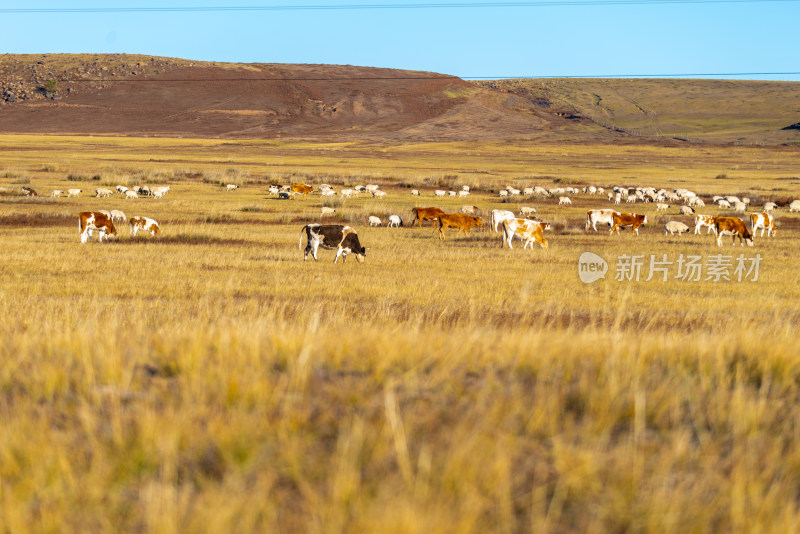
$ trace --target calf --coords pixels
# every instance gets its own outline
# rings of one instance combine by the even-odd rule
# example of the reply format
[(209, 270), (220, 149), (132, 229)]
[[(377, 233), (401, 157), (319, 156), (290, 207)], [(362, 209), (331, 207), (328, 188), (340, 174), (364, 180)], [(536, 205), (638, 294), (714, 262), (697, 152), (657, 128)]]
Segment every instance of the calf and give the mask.
[(155, 220), (145, 217), (132, 217), (129, 221), (130, 228), (132, 237), (136, 235), (139, 231), (149, 232), (153, 237), (161, 232), (158, 224)]
[(304, 262), (311, 251), (313, 259), (317, 262), (317, 251), (320, 246), (325, 249), (336, 249), (337, 253), (333, 263), (337, 263), (340, 256), (346, 261), (346, 256), (351, 253), (355, 254), (358, 262), (363, 262), (367, 251), (360, 243), (356, 231), (349, 226), (337, 225), (324, 225), (312, 223), (302, 227), (301, 232), (299, 246), (302, 246), (303, 233), (307, 238), (307, 245), (304, 252)]
[(446, 239), (444, 230), (450, 227), (459, 229), (457, 230), (456, 237), (463, 231), (467, 237), (470, 229), (475, 226), (480, 227), (482, 226), (482, 222), (481, 218), (459, 213), (443, 213), (437, 217), (439, 224), (439, 231), (440, 239)]
[(613, 213), (613, 224), (609, 232), (612, 233), (616, 230), (619, 236), (619, 228), (622, 227), (631, 226), (634, 234), (638, 235), (638, 227), (648, 222), (646, 215), (639, 214), (619, 213)]
[(98, 242), (102, 242), (110, 237), (117, 237), (117, 231), (110, 217), (100, 212), (85, 211), (79, 213), (79, 226), (81, 242), (82, 244), (90, 240), (93, 231), (99, 231)]
[(735, 244), (736, 238), (738, 237), (741, 245), (744, 246), (745, 241), (749, 246), (753, 246), (752, 236), (743, 221), (737, 217), (717, 217), (715, 223), (715, 228), (717, 236), (716, 241), (718, 246), (722, 246), (721, 240), (724, 235), (732, 235), (732, 244)]

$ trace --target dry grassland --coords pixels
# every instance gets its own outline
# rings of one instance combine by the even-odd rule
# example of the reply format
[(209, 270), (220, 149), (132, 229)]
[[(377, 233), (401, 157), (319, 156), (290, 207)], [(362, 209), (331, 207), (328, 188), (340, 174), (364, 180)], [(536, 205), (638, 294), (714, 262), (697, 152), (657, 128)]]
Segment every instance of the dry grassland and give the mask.
[[(800, 216), (778, 209), (778, 237), (757, 239), (753, 248), (715, 248), (712, 236), (664, 236), (663, 222), (687, 217), (656, 215), (653, 204), (626, 206), (652, 219), (636, 236), (583, 231), (586, 208), (610, 207), (608, 201), (579, 194), (568, 209), (548, 200), (502, 203), (494, 192), (507, 184), (689, 187), (702, 194), (747, 192), (758, 201), (800, 198), (797, 150), (692, 146), (683, 148), (510, 144), (385, 145), (124, 138), (3, 137), (0, 158), (0, 187), (32, 186), (41, 197), (0, 196), (0, 315), (0, 532), (792, 532), (800, 521), (800, 354), (797, 342), (800, 276), (795, 263)], [(381, 183), (388, 197), (326, 201), (338, 210), (334, 221), (354, 225), (368, 250), (367, 263), (332, 264), (334, 252), (320, 250), (320, 262), (303, 262), (298, 242), (302, 225), (319, 220), (320, 197), (281, 202), (265, 192), (268, 184), (294, 181), (336, 186)], [(758, 280), (692, 282), (671, 278), (636, 282), (615, 280), (617, 258), (623, 255), (709, 257), (720, 253), (762, 257)], [(432, 228), (368, 228), (366, 216), (397, 213), (408, 221), (414, 204), (455, 211), (463, 204), (479, 205), (487, 225), (466, 238), (438, 241)], [(500, 249), (500, 236), (487, 229), (489, 210), (532, 205), (553, 225), (549, 250)], [(101, 207), (154, 218), (162, 224), (163, 237), (131, 239), (125, 226), (118, 242), (79, 244), (77, 212)], [(172, 185), (165, 199), (92, 199), (94, 187), (120, 184)], [(610, 263), (606, 279), (587, 285), (578, 280), (578, 256), (592, 250)], [(465, 199), (433, 199), (433, 188), (470, 185), (477, 191)], [(50, 189), (83, 188), (80, 198), (46, 199)], [(412, 198), (407, 187), (422, 187), (424, 197)], [(223, 183), (239, 183), (238, 191), (224, 192)]]

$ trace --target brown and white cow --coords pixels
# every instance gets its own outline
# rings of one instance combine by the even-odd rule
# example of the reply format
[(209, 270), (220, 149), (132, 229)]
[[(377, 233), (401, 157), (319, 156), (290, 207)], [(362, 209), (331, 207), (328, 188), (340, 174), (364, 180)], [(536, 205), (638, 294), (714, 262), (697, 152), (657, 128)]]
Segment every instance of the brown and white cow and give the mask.
[(356, 232), (352, 227), (341, 225), (322, 225), (315, 222), (304, 226), (301, 230), (299, 246), (302, 246), (303, 232), (307, 238), (307, 244), (304, 253), (304, 261), (306, 260), (310, 251), (313, 258), (317, 262), (317, 251), (319, 247), (330, 250), (336, 249), (337, 251), (334, 261), (336, 264), (340, 255), (345, 263), (346, 256), (351, 253), (355, 254), (357, 260), (361, 263), (365, 261), (366, 250), (360, 243)]
[(291, 189), (292, 193), (297, 194), (301, 194), (305, 198), (307, 194), (313, 191), (313, 186), (309, 186), (304, 184), (292, 184)]
[(599, 210), (591, 210), (587, 211), (587, 218), (585, 228), (587, 232), (590, 226), (597, 232), (596, 223), (606, 223), (609, 227), (613, 225), (613, 215), (618, 212), (612, 209), (603, 209)]
[(524, 243), (523, 249), (527, 248), (529, 244), (533, 249), (533, 243), (538, 243), (545, 249), (547, 249), (548, 243), (542, 232), (550, 228), (549, 223), (537, 220), (515, 218), (513, 219), (507, 219), (502, 221), (503, 233), (503, 241), (500, 247), (504, 247), (507, 242), (509, 248), (513, 248), (512, 241), (515, 236), (522, 240)]
[(131, 235), (135, 236), (140, 230), (144, 232), (149, 232), (151, 236), (155, 236), (161, 232), (158, 224), (155, 220), (145, 217), (138, 216), (136, 217), (131, 217), (129, 220)]
[(694, 220), (695, 224), (694, 234), (699, 234), (702, 227), (708, 227), (707, 235), (712, 231), (716, 232), (715, 224), (717, 217), (715, 216), (699, 214), (695, 214)]
[(110, 217), (103, 213), (99, 212), (84, 211), (79, 213), (79, 226), (81, 243), (85, 243), (90, 240), (93, 232), (98, 231), (98, 242), (102, 242), (110, 237), (117, 237), (117, 231)]
[(438, 216), (444, 213), (442, 209), (435, 207), (415, 207), (411, 210), (414, 215), (414, 220), (411, 222), (412, 226), (414, 222), (418, 222), (418, 226), (421, 227), (421, 222), (424, 220), (433, 220), (435, 221)]
[(776, 236), (776, 230), (774, 222), (774, 217), (769, 213), (751, 213), (750, 216), (752, 237), (754, 237), (756, 232), (760, 227), (761, 231), (761, 237), (763, 237), (765, 229), (767, 231), (767, 236)]
[(753, 246), (753, 239), (744, 222), (737, 217), (720, 217), (715, 220), (715, 228), (717, 235), (716, 241), (718, 246), (722, 246), (721, 240), (724, 235), (732, 235), (732, 244), (735, 244), (736, 238), (738, 237), (741, 245), (744, 246), (745, 241), (749, 246)]
[(619, 228), (624, 227), (631, 226), (634, 234), (638, 235), (638, 227), (648, 222), (646, 215), (640, 214), (618, 213), (613, 213), (613, 224), (609, 232), (612, 233), (616, 230), (619, 236)]

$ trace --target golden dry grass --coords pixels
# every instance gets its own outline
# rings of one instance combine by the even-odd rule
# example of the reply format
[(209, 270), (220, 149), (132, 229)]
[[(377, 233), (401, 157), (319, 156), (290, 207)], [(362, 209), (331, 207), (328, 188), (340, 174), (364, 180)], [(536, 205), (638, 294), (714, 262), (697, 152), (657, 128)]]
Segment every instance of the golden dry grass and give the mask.
[[(751, 192), (759, 200), (798, 198), (797, 151), (780, 149), (618, 147), (614, 146), (456, 144), (407, 146), (107, 138), (5, 137), (0, 186), (11, 188), (22, 178), (45, 196), (53, 188), (82, 187), (81, 198), (49, 200), (0, 195), (0, 315), (0, 530), (7, 532), (790, 532), (797, 528), (800, 487), (797, 332), (800, 286), (795, 262), (799, 215), (778, 210), (779, 236), (735, 252), (763, 256), (758, 282), (615, 281), (615, 260), (624, 254), (667, 256), (735, 254), (730, 246), (717, 250), (711, 236), (664, 236), (662, 223), (680, 215), (656, 216), (654, 205), (627, 206), (652, 218), (639, 237), (583, 231), (585, 210), (609, 202), (579, 194), (570, 208), (558, 207), (554, 200), (502, 203), (493, 191), (507, 184), (634, 184), (693, 188), (702, 194)], [(500, 236), (486, 229), (440, 243), (432, 228), (368, 228), (366, 216), (396, 213), (408, 220), (413, 205), (436, 205), (454, 211), (466, 203), (488, 210), (532, 205), (554, 225), (548, 250), (499, 249)], [(338, 222), (352, 224), (369, 250), (366, 264), (332, 264), (333, 251), (320, 251), (320, 262), (304, 262), (297, 243), (303, 224), (319, 220), (320, 197), (280, 202), (265, 192), (268, 183), (295, 181), (338, 184), (381, 183), (388, 198), (335, 200)], [(163, 225), (161, 239), (122, 237), (109, 245), (79, 244), (76, 213), (101, 207), (155, 218)], [(92, 199), (86, 191), (118, 183), (172, 184), (164, 200)], [(595, 251), (611, 264), (607, 279), (586, 286), (577, 277), (577, 259), (583, 251)], [(478, 189), (467, 199), (433, 199), (432, 189), (466, 183)], [(424, 197), (413, 198), (400, 183), (422, 186)], [(235, 180), (242, 189), (226, 193), (219, 184)]]

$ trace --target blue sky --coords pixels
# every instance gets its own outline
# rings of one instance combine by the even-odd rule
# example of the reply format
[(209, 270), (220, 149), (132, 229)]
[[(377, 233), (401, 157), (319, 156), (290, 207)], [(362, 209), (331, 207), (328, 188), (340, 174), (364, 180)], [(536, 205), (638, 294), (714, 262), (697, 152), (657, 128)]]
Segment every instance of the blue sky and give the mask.
[[(143, 54), (199, 60), (233, 62), (346, 64), (439, 72), (464, 77), (631, 76), (693, 74), (727, 74), (719, 78), (787, 80), (800, 81), (800, 46), (797, 41), (800, 0), (711, 1), (629, 0), (559, 0), (490, 2), (462, 1), (346, 0), (236, 0), (88, 1), (74, 2), (29, 0), (25, 2), (0, 2), (0, 53), (120, 53)], [(156, 9), (141, 11), (105, 11), (108, 7)], [(344, 6), (378, 6), (396, 6), (387, 8), (340, 8)], [(79, 11), (42, 12), (48, 8)], [(758, 73), (744, 76), (727, 76), (736, 73)], [(451, 7), (431, 7), (449, 3)], [(171, 7), (182, 11), (162, 11)]]

